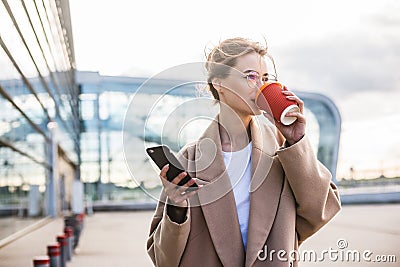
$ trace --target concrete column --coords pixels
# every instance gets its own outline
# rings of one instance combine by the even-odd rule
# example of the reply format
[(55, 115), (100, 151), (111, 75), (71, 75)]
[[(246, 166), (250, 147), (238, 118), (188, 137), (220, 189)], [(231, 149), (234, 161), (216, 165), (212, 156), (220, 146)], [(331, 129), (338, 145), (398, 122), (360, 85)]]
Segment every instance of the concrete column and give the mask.
[(50, 134), (50, 144), (48, 144), (48, 162), (50, 163), (50, 167), (49, 174), (46, 181), (46, 208), (47, 206), (46, 212), (49, 216), (53, 218), (57, 216), (57, 203), (56, 188), (56, 184), (58, 180), (58, 143), (56, 138), (57, 122), (49, 122), (47, 126), (49, 130)]

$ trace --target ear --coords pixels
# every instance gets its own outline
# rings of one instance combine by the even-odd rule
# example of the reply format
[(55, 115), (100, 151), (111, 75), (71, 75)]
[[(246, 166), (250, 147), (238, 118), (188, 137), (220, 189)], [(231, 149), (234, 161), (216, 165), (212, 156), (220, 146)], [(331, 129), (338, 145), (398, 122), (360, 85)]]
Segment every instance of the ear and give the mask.
[(218, 91), (216, 92), (221, 93), (223, 88), (223, 86), (221, 84), (221, 79), (219, 78), (214, 78), (212, 81), (213, 87)]

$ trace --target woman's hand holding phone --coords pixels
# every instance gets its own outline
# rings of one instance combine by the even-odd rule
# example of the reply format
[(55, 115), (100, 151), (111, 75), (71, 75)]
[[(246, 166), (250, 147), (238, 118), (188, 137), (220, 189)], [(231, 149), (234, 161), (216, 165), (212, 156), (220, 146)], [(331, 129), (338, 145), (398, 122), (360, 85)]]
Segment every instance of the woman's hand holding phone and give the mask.
[(168, 198), (168, 204), (171, 204), (175, 206), (182, 207), (188, 207), (187, 199), (196, 194), (201, 185), (198, 187), (190, 187), (197, 182), (196, 181), (195, 178), (190, 179), (188, 182), (181, 186), (178, 185), (181, 181), (183, 179), (187, 176), (187, 172), (182, 172), (175, 177), (170, 183), (167, 178), (167, 172), (169, 168), (169, 163), (161, 169), (160, 176), (162, 183), (164, 187), (164, 190)]
[(195, 178), (190, 177), (174, 155), (167, 146), (163, 145), (159, 146), (146, 148), (146, 150), (151, 159), (154, 161), (161, 171), (159, 175), (163, 185), (167, 198), (167, 213), (171, 220), (177, 223), (183, 223), (186, 218), (188, 203), (187, 199), (193, 196), (201, 187), (205, 182)]
[[(167, 196), (167, 213), (171, 220), (181, 225), (186, 219), (186, 215), (187, 211), (188, 203), (187, 199), (196, 194), (203, 185), (198, 183), (198, 179), (192, 178), (182, 186), (177, 185), (187, 176), (187, 172), (182, 172), (175, 177), (170, 183), (167, 178), (167, 172), (169, 168), (169, 163), (161, 169), (160, 176), (165, 192)], [(190, 187), (197, 182), (199, 186), (195, 187)]]

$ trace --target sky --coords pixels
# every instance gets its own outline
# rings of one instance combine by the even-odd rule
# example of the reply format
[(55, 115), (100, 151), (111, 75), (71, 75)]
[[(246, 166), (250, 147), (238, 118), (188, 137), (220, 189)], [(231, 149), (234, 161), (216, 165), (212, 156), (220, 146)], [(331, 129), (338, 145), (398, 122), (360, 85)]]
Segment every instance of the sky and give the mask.
[(78, 70), (98, 71), (103, 75), (116, 75), (149, 77), (177, 65), (205, 60), (205, 53), (220, 41), (226, 38), (240, 36), (263, 42), (267, 40), (269, 52), (275, 59), (280, 81), (293, 90), (322, 93), (331, 98), (338, 107), (342, 117), (342, 128), (337, 177), (351, 177), (350, 168), (354, 169), (354, 178), (374, 177), (382, 173), (387, 176), (400, 176), (400, 112), (398, 107), (400, 98), (400, 76), (398, 72), (400, 65), (400, 0), (357, 0), (299, 1), (291, 0), (269, 1), (176, 1), (70, 0), (75, 56)]

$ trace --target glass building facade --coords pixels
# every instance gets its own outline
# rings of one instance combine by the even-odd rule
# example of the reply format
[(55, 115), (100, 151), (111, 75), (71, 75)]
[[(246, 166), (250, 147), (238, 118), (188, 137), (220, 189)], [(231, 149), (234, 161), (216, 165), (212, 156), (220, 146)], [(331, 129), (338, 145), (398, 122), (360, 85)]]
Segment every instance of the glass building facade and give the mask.
[(72, 183), (79, 177), (79, 113), (78, 88), (75, 84), (75, 62), (68, 0), (3, 0), (0, 4), (0, 147), (0, 215), (39, 217), (49, 215), (54, 216), (70, 208)]

